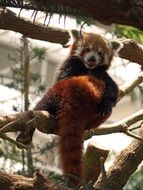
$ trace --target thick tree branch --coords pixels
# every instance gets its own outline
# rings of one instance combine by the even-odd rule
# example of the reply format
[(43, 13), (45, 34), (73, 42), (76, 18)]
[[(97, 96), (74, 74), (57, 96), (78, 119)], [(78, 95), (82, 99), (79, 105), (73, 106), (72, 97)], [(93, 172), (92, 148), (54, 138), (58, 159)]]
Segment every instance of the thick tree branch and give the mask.
[[(58, 127), (57, 129), (56, 124), (56, 122), (54, 118), (50, 116), (48, 112), (44, 111), (28, 111), (20, 113), (14, 115), (6, 116), (1, 116), (0, 119), (0, 138), (7, 140), (12, 143), (16, 145), (20, 148), (23, 148), (28, 149), (30, 144), (32, 140), (32, 137), (29, 132), (31, 128), (36, 128), (43, 133), (50, 134), (57, 134)], [(11, 132), (15, 132), (17, 131), (22, 131), (22, 136), (19, 135), (17, 141), (14, 140), (7, 136), (5, 133)]]
[[(30, 144), (31, 140), (33, 139), (29, 135), (30, 126), (36, 128), (43, 133), (50, 134), (58, 134), (58, 127), (54, 118), (53, 118), (45, 111), (27, 111), (29, 112), (25, 112), (10, 116), (1, 116), (0, 121), (0, 138), (5, 139), (11, 142), (21, 148), (28, 148), (28, 146), (23, 145), (20, 143), (19, 145), (17, 141), (16, 141), (5, 135), (5, 133), (19, 131), (23, 131), (21, 139), (18, 139), (19, 141), (24, 143), (25, 144)], [(94, 135), (102, 135), (114, 133), (124, 133), (137, 139), (141, 140), (143, 139), (136, 135), (133, 135), (131, 132), (133, 129), (129, 127), (139, 121), (142, 121), (143, 115), (143, 110), (141, 110), (136, 113), (132, 115), (117, 123), (116, 123), (109, 125), (102, 126), (91, 131), (85, 133), (85, 139), (87, 139), (93, 136)], [(32, 118), (31, 120), (31, 116), (32, 114)]]
[(69, 189), (63, 186), (61, 186), (57, 184), (55, 184), (51, 181), (43, 176), (41, 173), (37, 172), (36, 172), (34, 177), (32, 178), (28, 178), (23, 176), (10, 174), (6, 173), (7, 172), (0, 171), (0, 190), (8, 190), (13, 189), (25, 190), (69, 190)]
[(58, 13), (75, 16), (76, 14), (85, 15), (101, 22), (101, 23), (108, 24), (116, 23), (125, 25), (129, 25), (134, 26), (142, 30), (143, 28), (143, 1), (129, 0), (128, 1), (122, 0), (99, 0), (91, 0), (83, 1), (77, 0), (75, 4), (75, 1), (60, 0), (53, 0), (55, 1), (47, 0), (30, 0), (31, 3), (36, 2), (35, 6), (34, 4), (22, 3), (24, 1), (20, 0), (22, 1), (17, 1), (20, 3), (15, 3), (16, 1), (12, 2), (13, 1), (0, 1), (0, 6), (7, 6), (12, 7), (29, 9), (38, 10), (44, 11), (52, 9), (52, 13)]
[[(133, 140), (133, 141), (127, 148), (122, 151), (113, 164), (106, 173), (104, 177), (102, 176), (99, 178), (98, 179), (94, 185), (95, 190), (104, 190), (102, 189), (111, 190), (120, 190), (123, 188), (127, 181), (130, 175), (134, 173), (138, 167), (141, 162), (143, 158), (143, 141)], [(142, 137), (143, 137), (143, 127), (142, 125), (139, 135)]]
[[(131, 145), (127, 150), (130, 150), (122, 153), (118, 160), (119, 168), (115, 167), (116, 166), (117, 166), (115, 162), (114, 166), (111, 171), (109, 170), (106, 174), (106, 179), (104, 175), (103, 177), (102, 175), (101, 181), (97, 181), (97, 186), (95, 183), (95, 189), (100, 189), (101, 184), (105, 185), (103, 187), (107, 186), (107, 190), (111, 190), (114, 184), (114, 173), (118, 178), (119, 174), (122, 178), (121, 183), (120, 185), (119, 180), (115, 181), (116, 187), (113, 189), (117, 190), (121, 189), (120, 186), (125, 184), (129, 176), (136, 170), (137, 166), (141, 161), (142, 157), (143, 157), (142, 152), (143, 141), (138, 142), (140, 141), (135, 140)], [(26, 112), (8, 117), (1, 117), (0, 127), (1, 126), (2, 126), (3, 121), (6, 125), (7, 121), (11, 121), (11, 124), (7, 125), (3, 128), (2, 127), (1, 132), (5, 132), (12, 131), (21, 130), (21, 126), (22, 128), (24, 128), (28, 126), (23, 123), (28, 123), (34, 122), (37, 123), (37, 127), (38, 126), (43, 124), (43, 127), (38, 128), (43, 132), (47, 132), (48, 128), (44, 127), (49, 127), (51, 124), (45, 126), (49, 120), (49, 115), (48, 113), (43, 111), (41, 112), (35, 111), (37, 112), (28, 111), (30, 112)], [(128, 126), (136, 121), (142, 120), (143, 116), (143, 110), (142, 110), (135, 115), (127, 119), (125, 119), (123, 123), (126, 123)], [(32, 182), (24, 183), (26, 184), (26, 188), (30, 188), (29, 187), (30, 184), (34, 190), (36, 190), (36, 187), (33, 187), (33, 180)], [(22, 187), (24, 184), (19, 180), (17, 183)], [(129, 171), (129, 168), (133, 165), (134, 163), (134, 165), (131, 170), (127, 174), (126, 170)], [(120, 171), (120, 166), (123, 167), (123, 171), (121, 174), (122, 169), (122, 167)], [(109, 185), (109, 184), (111, 183), (112, 184), (111, 189)], [(124, 174), (126, 174), (126, 178), (124, 178)], [(3, 186), (6, 188), (3, 188), (7, 190), (6, 187), (8, 186)], [(14, 124), (14, 120), (15, 118), (16, 122)], [(39, 183), (39, 179), (38, 178), (37, 183)], [(44, 183), (46, 187), (47, 188), (47, 184)], [(60, 188), (55, 187), (55, 189), (57, 188), (57, 190)], [(0, 183), (4, 182), (0, 180)], [(12, 186), (12, 183), (8, 185)], [(41, 189), (44, 189), (43, 185)], [(11, 180), (14, 181), (13, 177)], [(22, 182), (24, 179), (21, 178)], [(0, 186), (0, 187), (4, 187), (2, 186), (0, 184)], [(92, 167), (89, 169), (93, 169)], [(1, 175), (0, 173), (0, 177), (1, 179)], [(22, 127), (21, 125), (23, 122)], [(125, 158), (124, 155), (124, 153), (125, 154)], [(30, 180), (32, 179), (27, 179)]]
[[(1, 9), (0, 12), (0, 29), (10, 30), (21, 33), (22, 34), (26, 37), (28, 37), (34, 39), (42, 40), (47, 41), (53, 43), (58, 43), (62, 45), (66, 44), (67, 43), (69, 38), (69, 34), (67, 30), (57, 28), (53, 27), (46, 27), (39, 23), (35, 24), (34, 24), (30, 21), (26, 20), (22, 18), (17, 17), (12, 11), (5, 9)], [(123, 43), (123, 47), (120, 52), (119, 55), (121, 58), (127, 59), (133, 62), (135, 62), (142, 66), (143, 68), (143, 48), (138, 44), (134, 41), (129, 39), (117, 39)]]
[(86, 180), (87, 184), (91, 179), (93, 182), (97, 180), (101, 172), (102, 174), (103, 170), (103, 169), (100, 163), (101, 162), (101, 158), (105, 160), (104, 161), (106, 160), (109, 153), (109, 150), (105, 149), (104, 147), (100, 147), (95, 144), (94, 142), (90, 142), (90, 144), (88, 146), (84, 155), (84, 165), (83, 163), (84, 167), (84, 180)]
[(123, 42), (123, 48), (120, 50), (119, 55), (121, 58), (129, 60), (129, 61), (137, 63), (143, 67), (143, 49), (141, 45), (137, 44), (137, 42), (134, 42), (136, 41), (130, 39), (120, 38), (119, 40), (122, 44)]
[[(36, 128), (40, 131), (44, 133), (50, 134), (49, 133), (55, 134), (56, 132), (56, 131), (52, 125), (52, 124), (55, 125), (55, 119), (49, 115), (50, 114), (46, 111), (29, 111), (31, 110), (15, 114), (8, 116), (0, 116), (0, 132), (5, 133), (9, 132), (24, 131), (22, 130), (26, 128), (30, 127), (29, 128), (34, 126)], [(48, 127), (48, 128), (45, 127), (49, 126)]]
[[(86, 15), (105, 24), (111, 24), (116, 23), (125, 25), (129, 25), (134, 26), (142, 30), (143, 28), (143, 22), (142, 24), (143, 16), (143, 1), (130, 0), (126, 1), (122, 0), (99, 0), (91, 0), (83, 1), (77, 0), (76, 3), (74, 1), (60, 0), (62, 1), (56, 0), (55, 0), (53, 4), (54, 5), (60, 5), (66, 7), (70, 7), (74, 9), (79, 10)], [(51, 1), (49, 0), (44, 0), (40, 2), (40, 4), (44, 5), (48, 7)], [(33, 0), (38, 3), (36, 4), (39, 5), (39, 2), (38, 0)]]
[(67, 31), (55, 27), (46, 27), (39, 23), (33, 24), (33, 22), (26, 20), (22, 18), (19, 18), (16, 14), (11, 11), (7, 9), (2, 9), (1, 7), (0, 12), (0, 29), (10, 30), (21, 33), (23, 35), (30, 38), (35, 39), (47, 41), (53, 43), (59, 43), (63, 45), (67, 43), (68, 41), (69, 35)]

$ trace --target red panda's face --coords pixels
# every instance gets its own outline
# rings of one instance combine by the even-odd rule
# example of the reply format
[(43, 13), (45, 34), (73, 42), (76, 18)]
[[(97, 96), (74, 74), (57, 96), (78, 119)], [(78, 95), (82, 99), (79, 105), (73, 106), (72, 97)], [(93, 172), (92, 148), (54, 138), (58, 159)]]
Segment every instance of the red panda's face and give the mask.
[(83, 61), (87, 69), (94, 69), (103, 65), (104, 65), (108, 68), (110, 65), (111, 61), (113, 57), (114, 52), (119, 48), (121, 44), (120, 43), (115, 41), (113, 42), (112, 43), (105, 38), (99, 35), (91, 33), (85, 33), (84, 35), (83, 33), (82, 39), (79, 35), (78, 37), (73, 36), (74, 40), (74, 42), (71, 48), (71, 55), (77, 56), (81, 58)]
[(84, 61), (85, 66), (89, 69), (93, 69), (98, 66), (101, 65), (108, 65), (109, 63), (107, 56), (105, 52), (102, 48), (96, 49), (90, 44), (86, 45), (86, 43), (83, 47), (82, 51), (81, 52), (77, 50), (76, 55), (82, 58)]

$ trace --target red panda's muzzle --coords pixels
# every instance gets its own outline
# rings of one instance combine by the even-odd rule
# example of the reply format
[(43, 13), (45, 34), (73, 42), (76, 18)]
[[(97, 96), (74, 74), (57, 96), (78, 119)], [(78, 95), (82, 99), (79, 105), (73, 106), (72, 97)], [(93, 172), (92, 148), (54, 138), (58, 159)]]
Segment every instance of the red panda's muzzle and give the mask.
[(87, 68), (92, 69), (94, 69), (97, 65), (97, 63), (95, 57), (92, 57), (85, 63)]
[(88, 67), (89, 66), (91, 68), (97, 67), (96, 66), (96, 62), (94, 61), (95, 62), (91, 61), (89, 61), (86, 63)]

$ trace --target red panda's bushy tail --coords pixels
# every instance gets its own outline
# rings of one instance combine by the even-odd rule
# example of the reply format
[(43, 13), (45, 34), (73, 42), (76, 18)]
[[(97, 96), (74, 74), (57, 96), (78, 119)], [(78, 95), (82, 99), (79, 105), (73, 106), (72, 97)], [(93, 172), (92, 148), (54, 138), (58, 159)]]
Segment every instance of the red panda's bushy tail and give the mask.
[(74, 115), (71, 119), (69, 118), (69, 114), (71, 118), (71, 114), (73, 115), (72, 113), (63, 113), (61, 117), (59, 122), (60, 124), (60, 152), (62, 168), (66, 178), (66, 175), (68, 180), (68, 185), (73, 186), (77, 185), (80, 181), (81, 183), (82, 175), (82, 157), (83, 139), (83, 133), (84, 127), (82, 126), (86, 125), (77, 118), (77, 120)]

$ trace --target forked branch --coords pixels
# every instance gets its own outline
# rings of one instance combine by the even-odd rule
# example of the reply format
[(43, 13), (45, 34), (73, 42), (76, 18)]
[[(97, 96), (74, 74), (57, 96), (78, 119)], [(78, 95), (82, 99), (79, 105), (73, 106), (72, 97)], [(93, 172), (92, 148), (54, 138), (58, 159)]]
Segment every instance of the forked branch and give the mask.
[[(140, 141), (136, 139), (134, 139), (130, 145), (122, 151), (115, 161), (106, 173), (106, 175), (99, 177), (97, 181), (95, 182), (94, 186), (95, 190), (100, 190), (104, 189), (109, 190), (115, 189), (113, 190), (120, 190), (123, 188), (127, 181), (130, 175), (134, 173), (138, 167), (141, 162), (143, 158), (143, 141)], [(143, 124), (140, 130), (139, 134), (143, 139)]]

